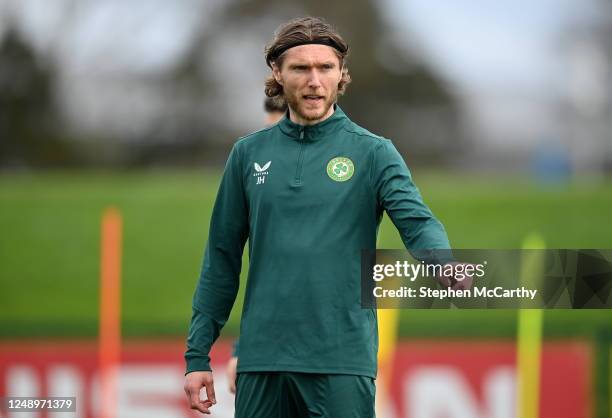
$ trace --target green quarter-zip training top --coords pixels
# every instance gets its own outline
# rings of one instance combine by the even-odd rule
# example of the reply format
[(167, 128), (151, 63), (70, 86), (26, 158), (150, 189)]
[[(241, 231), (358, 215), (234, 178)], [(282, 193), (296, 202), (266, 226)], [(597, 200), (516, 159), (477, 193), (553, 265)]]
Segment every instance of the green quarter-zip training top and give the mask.
[(375, 249), (378, 228), (385, 210), (397, 228), (406, 247), (411, 250), (448, 249), (449, 243), (445, 230), (424, 203), (405, 163), (391, 142), (355, 125), (336, 104), (334, 114), (316, 125), (302, 126), (292, 122), (287, 115), (277, 124), (242, 138), (235, 143), (227, 162), (214, 206), (201, 274), (193, 300), (193, 311), (186, 351), (187, 372), (210, 369), (209, 351), (228, 318), (237, 294), (244, 246), (249, 239), (249, 268), (241, 324), (238, 372), (262, 372), (283, 371), (376, 376), (376, 357), (378, 345), (376, 314), (374, 310), (361, 308), (360, 259), (362, 249)]

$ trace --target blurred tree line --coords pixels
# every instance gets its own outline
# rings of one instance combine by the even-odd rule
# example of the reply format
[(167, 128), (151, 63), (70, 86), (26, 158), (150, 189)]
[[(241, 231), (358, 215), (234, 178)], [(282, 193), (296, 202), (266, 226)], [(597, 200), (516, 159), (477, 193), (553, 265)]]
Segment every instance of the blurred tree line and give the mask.
[[(444, 164), (449, 155), (464, 145), (460, 123), (460, 109), (446, 84), (415, 52), (394, 42), (376, 4), (370, 0), (355, 0), (350, 4), (316, 0), (308, 2), (271, 0), (237, 0), (225, 5), (219, 19), (215, 19), (216, 30), (200, 30), (179, 62), (166, 73), (149, 82), (168, 96), (163, 112), (139, 138), (126, 141), (105, 136), (105, 132), (98, 132), (95, 139), (79, 137), (67, 128), (57, 98), (58, 73), (53, 63), (44, 61), (14, 30), (6, 32), (0, 45), (0, 166), (5, 167), (121, 166), (128, 167), (163, 164), (188, 165), (211, 161), (223, 161), (232, 142), (245, 132), (239, 132), (214, 109), (214, 102), (202, 105), (203, 98), (223, 95), (224, 86), (214, 82), (206, 58), (211, 46), (224, 36), (223, 29), (227, 22), (276, 22), (269, 30), (269, 39), (277, 25), (293, 17), (306, 15), (323, 16), (337, 27), (351, 47), (348, 65), (353, 81), (340, 104), (352, 119), (373, 132), (391, 138), (410, 163)], [(263, 44), (260, 57), (263, 63)], [(205, 6), (200, 13), (207, 13)]]
[(59, 138), (59, 122), (54, 97), (54, 73), (51, 66), (41, 61), (30, 46), (22, 40), (17, 31), (9, 30), (5, 35), (0, 45), (0, 164), (4, 167), (45, 166), (60, 166), (74, 163), (75, 159), (69, 143)]

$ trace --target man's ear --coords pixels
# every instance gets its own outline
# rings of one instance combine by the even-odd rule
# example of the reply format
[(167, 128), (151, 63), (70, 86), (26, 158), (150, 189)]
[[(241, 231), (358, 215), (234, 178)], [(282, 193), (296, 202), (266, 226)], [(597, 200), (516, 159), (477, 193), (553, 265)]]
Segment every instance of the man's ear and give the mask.
[(344, 77), (344, 72), (348, 70), (347, 69), (346, 64), (344, 60), (340, 60), (340, 67), (339, 84), (341, 80), (342, 82), (343, 75)]
[(278, 84), (283, 85), (280, 69), (278, 67), (275, 63), (272, 63), (272, 72), (273, 76)]

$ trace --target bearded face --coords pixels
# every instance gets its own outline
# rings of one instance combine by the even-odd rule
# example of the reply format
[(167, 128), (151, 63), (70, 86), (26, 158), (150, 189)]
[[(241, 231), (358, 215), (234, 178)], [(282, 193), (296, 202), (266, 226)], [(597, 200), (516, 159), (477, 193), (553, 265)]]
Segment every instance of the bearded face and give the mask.
[(290, 117), (294, 122), (304, 125), (314, 124), (328, 118), (333, 112), (333, 104), (337, 101), (338, 85), (342, 76), (340, 61), (333, 48), (326, 45), (308, 44), (294, 47), (288, 50), (284, 54), (281, 67), (273, 66), (273, 73), (277, 82), (283, 86), (284, 97), (290, 109)]

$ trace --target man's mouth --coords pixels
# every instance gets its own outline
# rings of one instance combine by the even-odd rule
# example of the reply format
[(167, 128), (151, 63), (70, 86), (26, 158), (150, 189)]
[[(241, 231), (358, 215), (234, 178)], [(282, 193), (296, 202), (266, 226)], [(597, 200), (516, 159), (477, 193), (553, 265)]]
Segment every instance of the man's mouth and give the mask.
[(302, 95), (303, 99), (308, 103), (314, 104), (320, 102), (318, 101), (322, 101), (324, 98), (323, 96), (315, 95)]

